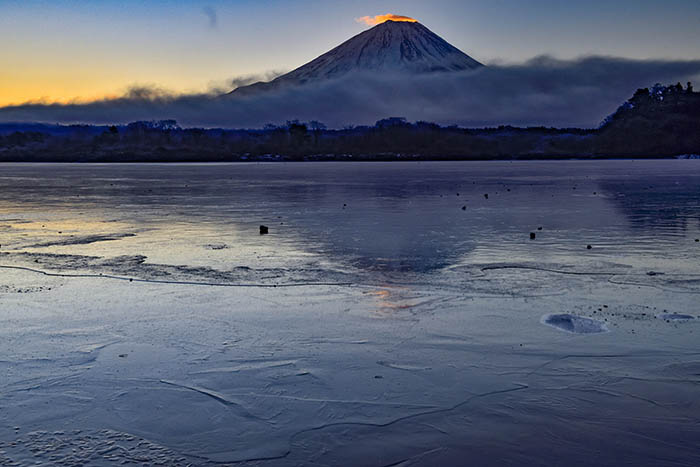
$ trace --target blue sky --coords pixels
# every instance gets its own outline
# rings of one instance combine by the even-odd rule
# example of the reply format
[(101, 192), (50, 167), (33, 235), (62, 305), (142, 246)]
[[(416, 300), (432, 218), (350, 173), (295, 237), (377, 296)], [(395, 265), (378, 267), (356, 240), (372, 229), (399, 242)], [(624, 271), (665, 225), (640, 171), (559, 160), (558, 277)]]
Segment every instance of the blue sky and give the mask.
[(64, 102), (75, 98), (88, 99), (119, 94), (132, 84), (155, 85), (178, 91), (202, 91), (211, 86), (223, 86), (234, 76), (293, 69), (368, 27), (354, 21), (356, 17), (392, 13), (414, 17), (447, 40), (484, 63), (519, 62), (543, 53), (565, 58), (596, 54), (635, 58), (700, 59), (700, 0), (631, 0), (577, 2), (542, 0), (457, 0), (333, 1), (328, 0), (140, 1), (0, 0), (0, 105), (39, 99)]

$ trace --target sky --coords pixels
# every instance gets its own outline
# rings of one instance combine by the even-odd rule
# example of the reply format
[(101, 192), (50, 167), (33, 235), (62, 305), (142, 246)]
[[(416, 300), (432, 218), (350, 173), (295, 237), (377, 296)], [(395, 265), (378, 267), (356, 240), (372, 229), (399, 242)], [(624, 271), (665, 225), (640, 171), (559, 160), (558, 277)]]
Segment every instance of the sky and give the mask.
[(485, 64), (517, 64), (544, 53), (565, 60), (594, 54), (637, 59), (700, 60), (700, 0), (589, 0), (584, 2), (540, 0), (344, 0), (231, 0), (227, 1), (101, 0), (82, 1), (60, 0), (0, 0), (0, 106), (30, 102), (81, 102), (121, 95), (132, 86), (157, 87), (181, 93), (204, 92), (212, 88), (227, 88), (235, 77), (293, 70), (370, 26), (356, 21), (360, 17), (391, 13), (412, 16), (448, 41)]

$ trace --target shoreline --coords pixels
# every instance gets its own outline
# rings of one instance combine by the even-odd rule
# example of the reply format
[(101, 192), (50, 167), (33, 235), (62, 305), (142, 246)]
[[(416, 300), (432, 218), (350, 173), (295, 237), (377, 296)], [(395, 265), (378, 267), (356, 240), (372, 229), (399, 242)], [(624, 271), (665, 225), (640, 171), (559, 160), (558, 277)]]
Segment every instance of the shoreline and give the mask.
[(483, 157), (456, 158), (447, 156), (429, 157), (398, 157), (392, 158), (368, 156), (357, 156), (325, 158), (314, 158), (314, 156), (308, 156), (301, 158), (293, 158), (286, 156), (278, 156), (243, 159), (185, 159), (181, 160), (167, 159), (111, 159), (103, 160), (99, 159), (51, 160), (24, 160), (16, 159), (0, 160), (0, 164), (249, 164), (272, 163), (373, 163), (446, 162), (529, 162), (606, 161), (649, 161), (672, 160), (699, 160), (700, 156), (693, 154), (689, 155), (661, 156), (657, 155), (643, 156), (578, 156), (564, 157), (560, 156), (542, 157), (505, 157), (501, 158)]

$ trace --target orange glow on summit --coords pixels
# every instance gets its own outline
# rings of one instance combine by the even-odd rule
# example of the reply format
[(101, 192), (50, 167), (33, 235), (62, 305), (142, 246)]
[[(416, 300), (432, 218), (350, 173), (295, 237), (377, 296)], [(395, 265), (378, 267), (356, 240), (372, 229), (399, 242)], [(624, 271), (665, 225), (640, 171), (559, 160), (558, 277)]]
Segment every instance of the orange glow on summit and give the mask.
[(362, 17), (356, 19), (357, 22), (366, 24), (369, 26), (375, 26), (383, 23), (387, 21), (406, 22), (410, 22), (414, 23), (419, 21), (415, 19), (405, 16), (390, 14), (386, 14), (384, 15), (378, 15), (373, 17), (367, 16)]

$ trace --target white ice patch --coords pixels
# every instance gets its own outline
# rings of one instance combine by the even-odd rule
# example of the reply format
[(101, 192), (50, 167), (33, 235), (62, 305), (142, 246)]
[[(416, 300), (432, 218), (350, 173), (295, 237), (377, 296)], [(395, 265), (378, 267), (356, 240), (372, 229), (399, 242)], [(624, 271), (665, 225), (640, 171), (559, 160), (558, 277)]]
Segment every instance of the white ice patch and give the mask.
[(570, 314), (550, 314), (543, 316), (541, 321), (542, 323), (569, 333), (578, 334), (594, 334), (608, 332), (608, 328), (603, 322), (589, 318), (579, 316)]
[(0, 466), (19, 466), (25, 465), (52, 466), (107, 465), (154, 465), (183, 466), (193, 465), (191, 460), (166, 447), (131, 434), (105, 429), (105, 430), (84, 432), (79, 429), (67, 432), (59, 431), (52, 432), (40, 431), (31, 432), (11, 442), (0, 441)]

